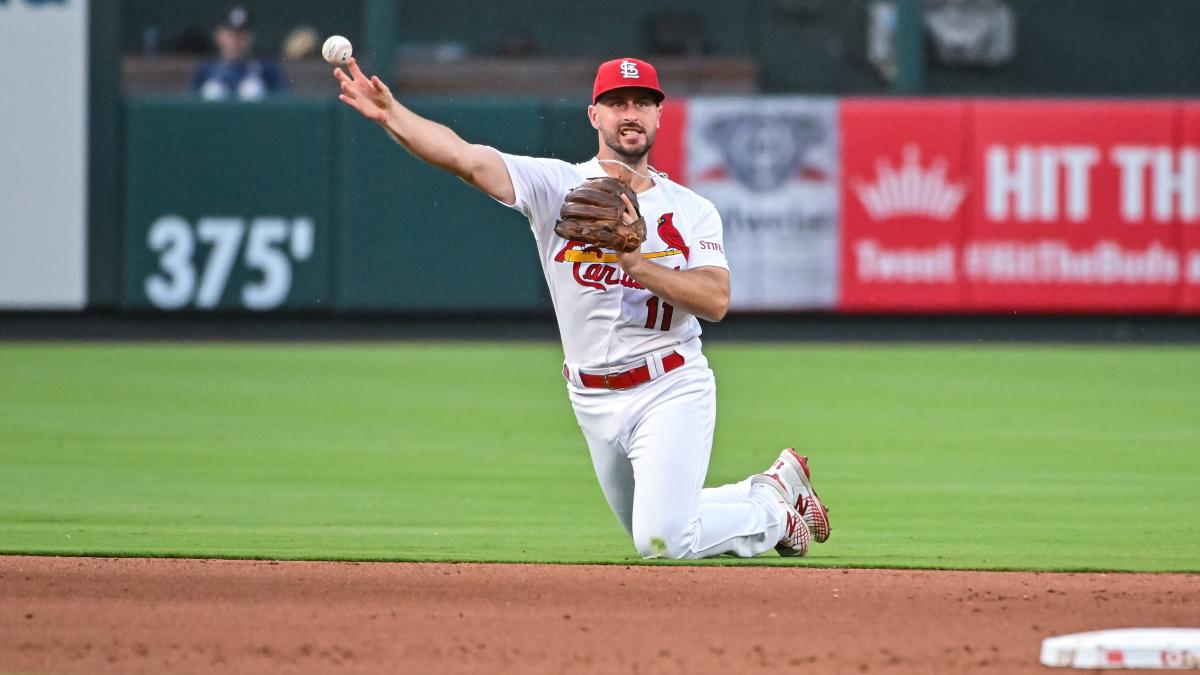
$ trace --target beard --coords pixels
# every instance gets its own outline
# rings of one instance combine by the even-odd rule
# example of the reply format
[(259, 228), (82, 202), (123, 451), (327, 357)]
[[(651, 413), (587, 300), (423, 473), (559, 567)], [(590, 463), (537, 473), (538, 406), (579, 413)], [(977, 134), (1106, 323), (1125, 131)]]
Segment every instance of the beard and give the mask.
[(602, 132), (603, 140), (606, 146), (625, 162), (634, 166), (643, 159), (653, 147), (655, 133), (638, 127), (645, 138), (644, 144), (636, 146), (624, 146), (621, 141), (620, 130), (628, 127), (618, 127), (615, 133)]

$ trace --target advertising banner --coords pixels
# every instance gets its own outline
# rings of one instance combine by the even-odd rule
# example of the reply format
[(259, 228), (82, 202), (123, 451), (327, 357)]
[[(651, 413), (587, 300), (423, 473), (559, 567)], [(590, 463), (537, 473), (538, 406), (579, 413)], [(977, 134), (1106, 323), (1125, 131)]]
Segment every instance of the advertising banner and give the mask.
[(839, 309), (847, 311), (958, 311), (964, 308), (965, 288), (961, 275), (960, 259), (970, 196), (966, 147), (968, 105), (964, 101), (936, 100), (847, 99), (841, 103), (842, 174), (841, 281)]
[(837, 103), (835, 99), (794, 97), (722, 98), (699, 97), (688, 100), (686, 114), (673, 113), (686, 121), (682, 182), (713, 202), (722, 217), (732, 280), (731, 310), (797, 310), (833, 308), (836, 302), (838, 277), (839, 165)]
[(86, 301), (88, 21), (88, 0), (8, 0), (0, 2), (0, 41), (8, 58), (0, 59), (0, 89), (4, 92), (0, 115), (0, 309), (79, 309)]
[(1177, 167), (1180, 173), (1180, 192), (1179, 217), (1181, 234), (1180, 243), (1182, 266), (1181, 292), (1179, 300), (1182, 311), (1190, 313), (1200, 313), (1200, 209), (1197, 200), (1200, 177), (1200, 102), (1188, 102), (1181, 105), (1181, 142), (1176, 152)]
[(972, 310), (1068, 312), (1079, 311), (1160, 312), (1174, 311), (1182, 271), (1178, 239), (1180, 215), (1193, 217), (1196, 209), (1195, 156), (1180, 153), (1174, 142), (1177, 104), (1166, 102), (1094, 101), (996, 101), (973, 102), (971, 147), (972, 171), (981, 191), (970, 205), (971, 221), (963, 262)]

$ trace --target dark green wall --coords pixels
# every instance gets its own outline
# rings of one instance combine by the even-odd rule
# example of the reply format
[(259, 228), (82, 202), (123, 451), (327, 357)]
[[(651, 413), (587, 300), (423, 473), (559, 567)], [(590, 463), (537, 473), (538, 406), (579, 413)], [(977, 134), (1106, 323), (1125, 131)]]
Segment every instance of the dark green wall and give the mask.
[[(994, 69), (953, 69), (940, 66), (932, 55), (927, 57), (926, 93), (965, 95), (1200, 95), (1200, 72), (1191, 65), (1200, 62), (1200, 41), (1194, 38), (1200, 26), (1200, 3), (1193, 0), (1004, 0), (1016, 12), (1018, 51), (1013, 63)], [(833, 0), (802, 3), (760, 1), (749, 29), (761, 70), (764, 90), (840, 94), (886, 94), (889, 86), (866, 60), (865, 24), (867, 0)], [(784, 11), (788, 7), (803, 7), (805, 11)]]
[(526, 0), (522, 2), (477, 2), (451, 0), (437, 3), (402, 2), (398, 18), (398, 33), (400, 41), (411, 43), (449, 41), (463, 42), (473, 53), (489, 54), (503, 35), (523, 32), (533, 37), (543, 53), (559, 56), (617, 56), (630, 52), (643, 53), (646, 48), (646, 23), (655, 13), (686, 11), (699, 12), (713, 54), (748, 54), (747, 23), (755, 2), (662, 1), (616, 4), (601, 4), (555, 0)]
[(1018, 57), (1014, 63), (996, 71), (962, 72), (936, 68), (930, 69), (930, 89), (936, 92), (1048, 95), (1053, 94), (1200, 95), (1200, 72), (1194, 67), (1200, 60), (1200, 40), (1195, 39), (1200, 26), (1200, 2), (1187, 0), (1008, 0), (1018, 14)]
[[(351, 310), (526, 310), (549, 306), (527, 220), (451, 175), (414, 159), (379, 128), (339, 105), (337, 132), (343, 155), (336, 172), (337, 211), (335, 284), (337, 308)], [(450, 126), (465, 139), (517, 154), (537, 154), (543, 147), (541, 130), (529, 121), (538, 119), (539, 104), (531, 102), (450, 103), (411, 101), (415, 112)]]
[[(646, 19), (657, 12), (691, 10), (700, 12), (713, 54), (741, 54), (749, 52), (746, 27), (754, 3), (669, 0), (606, 6), (550, 0), (528, 0), (524, 2), (489, 2), (465, 0), (445, 0), (439, 3), (397, 0), (396, 33), (401, 44), (415, 45), (445, 42), (460, 42), (473, 54), (492, 54), (502, 36), (519, 33), (533, 35), (542, 53), (560, 56), (598, 56), (621, 52), (642, 52), (646, 45)], [(122, 51), (129, 54), (141, 52), (145, 28), (157, 27), (165, 46), (174, 45), (187, 30), (206, 36), (231, 4), (241, 4), (250, 9), (255, 18), (260, 53), (277, 53), (283, 37), (298, 25), (311, 25), (322, 35), (341, 33), (354, 40), (363, 32), (364, 0), (331, 3), (326, 0), (248, 0), (198, 3), (160, 0), (124, 0)]]
[[(647, 53), (646, 20), (656, 13), (684, 10), (698, 12), (713, 54), (750, 56), (758, 61), (763, 90), (839, 94), (886, 93), (888, 86), (865, 60), (865, 0), (747, 0), (739, 3), (726, 0), (655, 0), (624, 7), (547, 0), (500, 2), (450, 0), (434, 3), (396, 0), (396, 35), (402, 52), (441, 42), (459, 42), (472, 54), (489, 55), (504, 34), (530, 34), (545, 55), (596, 57)], [(1200, 41), (1194, 38), (1200, 26), (1200, 3), (1193, 0), (1004, 0), (1017, 12), (1018, 55), (1014, 63), (994, 70), (947, 69), (928, 58), (927, 92), (935, 94), (1124, 95), (1200, 94)], [(283, 37), (298, 24), (312, 25), (323, 35), (340, 32), (354, 39), (363, 35), (364, 0), (334, 3), (323, 0), (242, 0), (257, 16), (260, 52), (277, 53)], [(230, 3), (151, 0), (124, 0), (121, 22), (124, 53), (139, 53), (145, 28), (157, 26), (166, 47), (190, 29), (205, 37)]]
[[(257, 103), (206, 104), (176, 100), (141, 100), (128, 103), (125, 145), (123, 305), (129, 308), (200, 309), (234, 309), (257, 308), (245, 295), (263, 291), (265, 286), (286, 287), (286, 293), (266, 309), (319, 309), (331, 307), (331, 283), (334, 176), (338, 149), (334, 145), (332, 106), (328, 102), (268, 101)], [(236, 241), (225, 250), (232, 255), (225, 264), (220, 262), (217, 230), (223, 227), (237, 229)], [(205, 225), (206, 219), (228, 219), (233, 225)], [(153, 293), (151, 284), (166, 290)]]
[(87, 238), (88, 306), (95, 308), (112, 308), (118, 305), (120, 294), (120, 271), (117, 263), (121, 258), (121, 216), (122, 138), (119, 60), (120, 29), (117, 12), (107, 11), (97, 3), (90, 3), (89, 7), (88, 156), (88, 229)]
[[(483, 312), (549, 310), (549, 301), (527, 220), (452, 176), (414, 159), (381, 130), (335, 101), (277, 99), (258, 103), (209, 103), (177, 98), (132, 100), (126, 105), (123, 194), (124, 248), (106, 263), (121, 274), (121, 307), (137, 309), (200, 310), (255, 309), (246, 302), (247, 289), (286, 279), (288, 288), (269, 309), (372, 311), (479, 310)], [(464, 138), (516, 154), (548, 155), (579, 162), (595, 153), (595, 138), (581, 109), (525, 100), (435, 100), (408, 102), (418, 113), (451, 126)], [(216, 228), (238, 232), (223, 263)], [(300, 228), (311, 228), (311, 241)]]
[[(865, 59), (865, 0), (747, 0), (739, 3), (725, 0), (658, 0), (620, 8), (599, 17), (594, 5), (556, 0), (526, 0), (519, 2), (487, 2), (456, 0), (421, 2), (397, 0), (396, 35), (402, 52), (441, 42), (459, 42), (472, 54), (494, 54), (498, 40), (507, 34), (529, 34), (546, 56), (598, 56), (647, 52), (646, 21), (656, 13), (685, 10), (699, 13), (712, 54), (749, 56), (758, 62), (762, 88), (767, 91), (799, 91), (826, 94), (875, 94), (889, 89)], [(1014, 63), (992, 70), (951, 70), (930, 59), (926, 88), (930, 94), (983, 95), (1200, 95), (1200, 41), (1194, 37), (1200, 26), (1200, 2), (1193, 0), (1006, 0), (1016, 13), (1019, 47)], [(260, 50), (276, 53), (284, 35), (301, 23), (311, 25), (323, 34), (361, 35), (365, 0), (330, 2), (322, 0), (243, 0), (257, 16)], [(139, 53), (145, 28), (156, 25), (168, 47), (190, 28), (205, 37), (229, 4), (154, 0), (125, 0), (121, 42), (126, 53)]]

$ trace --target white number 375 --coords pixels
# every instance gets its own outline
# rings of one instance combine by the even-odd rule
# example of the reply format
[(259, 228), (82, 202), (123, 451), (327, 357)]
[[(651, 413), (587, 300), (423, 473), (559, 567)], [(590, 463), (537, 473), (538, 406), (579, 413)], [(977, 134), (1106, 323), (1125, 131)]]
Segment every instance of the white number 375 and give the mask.
[[(241, 217), (201, 217), (194, 227), (184, 218), (176, 215), (165, 215), (158, 218), (148, 230), (146, 242), (150, 250), (158, 254), (159, 270), (144, 279), (145, 295), (154, 306), (163, 309), (182, 309), (190, 304), (199, 309), (216, 308), (224, 294), (244, 239), (246, 243), (241, 258), (242, 264), (260, 278), (247, 281), (240, 290), (240, 304), (248, 309), (263, 310), (276, 308), (286, 299), (292, 287), (292, 262), (307, 260), (313, 253), (314, 227), (310, 218), (257, 217), (248, 223)], [(203, 268), (198, 274), (196, 256), (197, 242), (209, 246), (209, 251)]]

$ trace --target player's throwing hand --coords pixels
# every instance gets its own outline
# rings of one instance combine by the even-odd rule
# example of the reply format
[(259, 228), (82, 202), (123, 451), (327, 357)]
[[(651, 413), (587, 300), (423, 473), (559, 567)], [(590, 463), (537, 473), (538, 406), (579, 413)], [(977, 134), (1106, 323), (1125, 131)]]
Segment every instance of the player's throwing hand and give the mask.
[(346, 64), (350, 72), (349, 76), (340, 68), (334, 68), (334, 75), (341, 83), (341, 93), (338, 98), (356, 110), (366, 118), (375, 122), (385, 122), (393, 98), (391, 92), (377, 76), (368, 77), (362, 72), (354, 58), (350, 58)]

